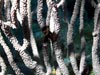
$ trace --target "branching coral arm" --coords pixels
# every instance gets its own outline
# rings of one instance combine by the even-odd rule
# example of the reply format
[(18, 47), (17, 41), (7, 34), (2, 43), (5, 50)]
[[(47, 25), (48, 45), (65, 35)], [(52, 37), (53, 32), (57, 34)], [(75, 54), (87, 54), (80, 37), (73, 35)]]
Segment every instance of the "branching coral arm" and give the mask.
[[(27, 47), (29, 43), (28, 42), (26, 39), (23, 39), (23, 45), (21, 46), (18, 42), (17, 38), (13, 36), (10, 32), (11, 31), (4, 31), (5, 35), (10, 39), (10, 41), (15, 49), (16, 50), (17, 50), (22, 58), (23, 61), (28, 68), (35, 70), (37, 75), (45, 75), (44, 71), (43, 70), (41, 67), (41, 66), (38, 65), (36, 61), (33, 61), (31, 57), (25, 52), (25, 50)], [(1, 26), (1, 28), (2, 28), (2, 27)], [(5, 30), (5, 29), (4, 28), (4, 30)], [(7, 29), (6, 28), (6, 30), (7, 30)], [(6, 32), (7, 32), (7, 33), (6, 34)], [(8, 34), (8, 32), (9, 32), (9, 33)], [(18, 75), (18, 74), (17, 73), (17, 75)], [(20, 73), (20, 75), (21, 75), (21, 74)]]
[(82, 75), (83, 70), (84, 72), (85, 64), (85, 48), (86, 42), (84, 34), (84, 12), (85, 0), (82, 0), (81, 4), (80, 13), (80, 25), (79, 30), (81, 38), (81, 53), (82, 51), (80, 62), (80, 66), (79, 70)]
[(48, 48), (48, 43), (46, 42), (47, 43), (43, 43), (43, 50), (42, 48), (43, 52), (43, 55), (44, 63), (46, 67), (47, 73), (46, 71), (46, 75), (50, 75), (51, 73), (51, 66), (49, 62), (49, 55), (48, 51), (49, 53)]
[[(58, 16), (58, 10), (56, 6), (55, 5), (52, 9), (51, 15), (52, 21), (53, 19), (54, 25), (53, 24), (54, 28), (53, 33), (55, 34), (52, 36), (56, 36), (52, 38), (54, 39), (50, 39), (52, 40), (52, 45), (55, 53), (56, 59), (62, 74), (65, 75), (69, 75), (68, 69), (64, 62), (62, 55), (61, 47), (60, 47), (59, 43), (58, 39), (59, 41), (58, 37), (59, 39), (60, 25), (60, 18)], [(52, 27), (52, 28), (53, 28), (53, 27)]]
[(2, 20), (0, 20), (0, 24), (4, 25), (2, 26), (7, 26), (13, 28), (11, 29), (15, 29), (17, 27), (15, 25), (10, 22), (12, 21), (6, 21), (6, 22)]
[(74, 40), (73, 39), (74, 35), (73, 37), (74, 31), (74, 25), (79, 11), (79, 7), (81, 2), (81, 0), (76, 0), (74, 7), (73, 13), (69, 24), (68, 26), (67, 39), (67, 43), (68, 49), (70, 53), (70, 59), (73, 70), (76, 75), (80, 74), (79, 73), (77, 64), (74, 52)]
[(53, 45), (52, 43), (55, 54), (57, 62), (59, 66), (60, 70), (63, 75), (69, 75), (68, 69), (64, 62), (64, 59), (62, 57), (62, 52), (60, 47), (57, 41), (55, 41), (54, 43), (53, 41)]
[(41, 29), (45, 27), (45, 24), (42, 13), (43, 11), (43, 0), (38, 0), (37, 9), (37, 20), (39, 25)]
[(15, 0), (13, 1), (12, 1), (11, 14), (11, 20), (12, 24), (14, 24), (17, 28), (18, 24), (17, 15), (17, 11), (19, 3), (18, 1), (20, 0)]
[(5, 75), (5, 73), (7, 69), (7, 67), (2, 57), (1, 56), (0, 54), (0, 62), (1, 70), (0, 75)]
[[(60, 20), (58, 16), (58, 10), (56, 6), (55, 5), (52, 9), (51, 18), (53, 17), (54, 22), (54, 26), (50, 28), (54, 28), (53, 32), (57, 34), (59, 34), (60, 28)], [(54, 13), (55, 13), (55, 14), (54, 15)], [(51, 22), (51, 24), (52, 24), (52, 23)]]
[(4, 12), (6, 21), (10, 21), (11, 19), (11, 13), (10, 15), (11, 11), (11, 1), (9, 0), (4, 0)]
[(20, 0), (20, 13), (22, 21), (22, 25), (23, 29), (24, 37), (25, 38), (29, 41), (30, 41), (30, 31), (28, 25), (28, 18), (27, 14), (28, 16), (27, 7), (27, 1), (29, 0)]
[(14, 61), (13, 56), (9, 48), (3, 39), (2, 34), (1, 36), (1, 31), (0, 34), (0, 43), (4, 50), (7, 56), (9, 62), (11, 66), (15, 72), (16, 75), (24, 75), (19, 68)]
[(99, 51), (100, 47), (100, 4), (98, 4), (95, 10), (94, 21), (94, 30), (92, 36), (93, 34), (93, 40), (92, 53), (92, 60), (94, 73), (97, 75), (99, 75), (100, 70), (100, 66), (99, 57), (97, 52)]
[(50, 0), (46, 0), (47, 6), (48, 8), (46, 20), (46, 25), (49, 26), (50, 24), (50, 16), (51, 18), (50, 14), (51, 16), (51, 11), (52, 7), (50, 3), (52, 1)]
[(31, 1), (29, 1), (31, 0), (27, 1), (27, 6), (28, 18), (28, 23), (30, 31), (30, 42), (32, 49), (32, 50), (34, 57), (36, 57), (40, 58), (38, 51), (38, 49), (36, 45), (36, 43), (32, 29), (32, 20), (31, 7)]
[(31, 59), (31, 58), (24, 50), (28, 47), (29, 43), (26, 39), (23, 39), (23, 45), (21, 46), (18, 42), (17, 38), (14, 36), (12, 34), (10, 30), (10, 27), (9, 26), (1, 25), (1, 28), (6, 36), (7, 36), (10, 41), (15, 49), (16, 50), (18, 51), (23, 60), (23, 61), (28, 68), (32, 69), (36, 66), (36, 62)]
[(57, 5), (58, 9), (60, 6), (63, 6), (65, 2), (65, 0), (61, 0)]

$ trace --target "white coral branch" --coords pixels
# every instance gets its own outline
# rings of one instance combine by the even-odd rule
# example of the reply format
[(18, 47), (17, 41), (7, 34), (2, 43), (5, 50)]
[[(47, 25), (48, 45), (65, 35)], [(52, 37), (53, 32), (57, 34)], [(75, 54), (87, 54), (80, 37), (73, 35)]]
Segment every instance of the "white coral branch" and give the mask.
[(24, 75), (18, 67), (14, 61), (13, 56), (9, 48), (3, 39), (2, 35), (1, 34), (0, 32), (0, 43), (4, 50), (7, 56), (9, 62), (14, 71), (15, 71), (16, 75)]
[(7, 21), (7, 22), (0, 20), (0, 22), (2, 25), (2, 26), (6, 25), (4, 26), (8, 26), (14, 29), (16, 29), (16, 26), (15, 25), (10, 22), (12, 21)]
[(1, 70), (0, 75), (5, 75), (5, 74), (7, 67), (2, 57), (0, 55), (0, 62)]
[(65, 0), (61, 0), (57, 5), (58, 9), (59, 7), (64, 5)]

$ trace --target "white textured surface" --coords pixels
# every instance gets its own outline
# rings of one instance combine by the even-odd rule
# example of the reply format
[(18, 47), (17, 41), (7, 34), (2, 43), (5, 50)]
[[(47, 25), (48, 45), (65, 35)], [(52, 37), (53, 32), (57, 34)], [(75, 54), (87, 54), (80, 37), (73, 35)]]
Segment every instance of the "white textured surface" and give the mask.
[(17, 8), (17, 18), (20, 23), (21, 24), (22, 24), (22, 20), (19, 10)]
[(49, 28), (51, 29), (49, 29), (53, 34), (54, 30), (55, 23), (52, 11), (51, 14), (50, 23), (50, 27)]

